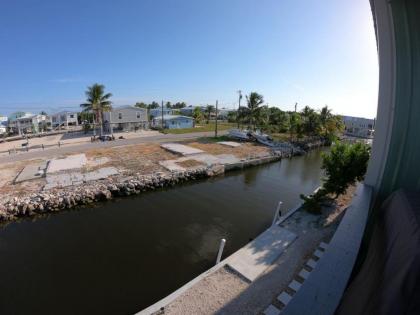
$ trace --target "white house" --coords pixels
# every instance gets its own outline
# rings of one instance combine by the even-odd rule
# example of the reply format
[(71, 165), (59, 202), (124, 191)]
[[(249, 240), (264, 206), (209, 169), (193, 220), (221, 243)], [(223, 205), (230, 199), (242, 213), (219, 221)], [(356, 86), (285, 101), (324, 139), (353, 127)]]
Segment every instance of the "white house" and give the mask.
[(2, 135), (6, 133), (7, 133), (8, 121), (8, 117), (4, 116), (0, 116), (0, 135)]
[(133, 131), (140, 129), (144, 129), (148, 128), (148, 124), (147, 109), (130, 106), (122, 106), (115, 109), (114, 107), (112, 111), (103, 113), (103, 120), (105, 128), (107, 132), (111, 132), (111, 126), (114, 130), (127, 131)]
[(78, 121), (77, 112), (63, 111), (51, 115), (51, 123), (53, 128), (57, 128), (62, 127), (68, 128), (70, 126), (78, 126)]
[(344, 133), (351, 136), (369, 138), (373, 137), (375, 125), (375, 121), (374, 119), (370, 119), (358, 117), (346, 116), (342, 116), (345, 127), (345, 129)]
[(51, 123), (50, 118), (46, 115), (26, 113), (20, 117), (14, 119), (9, 121), (9, 127), (11, 132), (19, 134), (26, 133), (38, 133), (42, 131), (46, 131), (50, 127)]
[(164, 116), (167, 115), (171, 115), (173, 114), (173, 110), (170, 108), (164, 107), (163, 110), (162, 109), (162, 107), (158, 107), (158, 108), (151, 109), (150, 108), (149, 113), (151, 117), (152, 118), (153, 118), (157, 116), (162, 116), (162, 111)]
[[(194, 126), (194, 119), (190, 117), (186, 116), (176, 115), (164, 115), (163, 117), (163, 121), (164, 121), (163, 125), (165, 129), (172, 129), (189, 128), (193, 128)], [(152, 127), (157, 128), (161, 128), (162, 126), (162, 117), (158, 116), (152, 119)]]

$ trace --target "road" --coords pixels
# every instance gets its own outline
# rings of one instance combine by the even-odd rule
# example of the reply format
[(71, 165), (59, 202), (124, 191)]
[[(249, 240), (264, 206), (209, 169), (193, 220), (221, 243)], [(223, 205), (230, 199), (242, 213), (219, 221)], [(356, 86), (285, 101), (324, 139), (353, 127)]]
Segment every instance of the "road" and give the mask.
[[(146, 143), (156, 143), (187, 140), (202, 137), (214, 136), (214, 131), (209, 132), (200, 132), (184, 134), (162, 134), (155, 136), (134, 138), (130, 139), (118, 139), (114, 141), (87, 143), (75, 145), (62, 146), (61, 148), (53, 148), (42, 151), (31, 151), (0, 157), (0, 163), (7, 163), (39, 158), (52, 158), (63, 154), (84, 152), (90, 149), (105, 148)], [(226, 135), (228, 131), (218, 131), (218, 135)]]

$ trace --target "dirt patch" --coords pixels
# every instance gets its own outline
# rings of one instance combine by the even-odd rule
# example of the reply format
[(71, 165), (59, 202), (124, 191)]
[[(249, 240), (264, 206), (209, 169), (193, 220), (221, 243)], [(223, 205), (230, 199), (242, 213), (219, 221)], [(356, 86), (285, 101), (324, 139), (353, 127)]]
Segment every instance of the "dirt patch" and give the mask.
[(357, 186), (353, 185), (348, 188), (345, 194), (339, 196), (333, 203), (332, 207), (330, 207), (328, 214), (325, 219), (324, 223), (325, 227), (333, 223), (343, 214), (345, 210), (351, 202), (353, 198), (356, 191)]
[(198, 161), (194, 160), (190, 159), (192, 160), (187, 160), (179, 162), (175, 162), (180, 166), (186, 168), (190, 168), (195, 167), (204, 166), (204, 164)]
[(214, 314), (226, 304), (232, 300), (245, 290), (249, 285), (248, 283), (233, 273), (227, 268), (221, 268), (221, 269), (206, 277), (173, 301), (165, 310), (165, 314)]
[(240, 158), (250, 158), (258, 156), (261, 154), (270, 152), (270, 149), (264, 146), (259, 145), (254, 143), (244, 143), (239, 147), (230, 147), (216, 143), (212, 142), (207, 142), (203, 141), (199, 141), (187, 142), (183, 143), (192, 147), (203, 150), (207, 153), (218, 155), (219, 154), (232, 154)]
[(1, 165), (0, 170), (0, 194), (3, 200), (13, 196), (21, 196), (25, 195), (29, 193), (36, 192), (40, 191), (46, 181), (42, 179), (38, 179), (20, 183), (18, 184), (13, 184), (16, 177), (22, 170), (25, 166), (42, 162), (42, 160), (31, 160), (29, 161), (24, 161), (13, 163), (9, 163)]
[(151, 173), (165, 170), (159, 163), (159, 161), (175, 159), (179, 157), (161, 148), (159, 144), (141, 144), (139, 145), (133, 145), (120, 147), (99, 149), (90, 150), (86, 152), (86, 156), (90, 159), (96, 159), (102, 157), (107, 157), (108, 161), (98, 166), (89, 166), (87, 170), (93, 170), (99, 167), (109, 166), (113, 166), (126, 171), (129, 173), (132, 172), (143, 174), (149, 174)]

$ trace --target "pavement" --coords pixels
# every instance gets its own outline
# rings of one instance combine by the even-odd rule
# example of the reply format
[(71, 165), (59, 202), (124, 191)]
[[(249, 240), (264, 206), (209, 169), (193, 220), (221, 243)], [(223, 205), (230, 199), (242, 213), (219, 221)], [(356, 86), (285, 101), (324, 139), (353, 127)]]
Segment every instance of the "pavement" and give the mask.
[(233, 255), (228, 263), (229, 266), (251, 282), (260, 276), (283, 252), (297, 237), (296, 233), (291, 232), (286, 229), (276, 225), (270, 228), (260, 235), (254, 240), (239, 250)]
[(205, 151), (198, 149), (188, 146), (176, 143), (165, 143), (161, 145), (161, 147), (173, 153), (180, 154), (185, 156), (203, 153)]
[(69, 156), (65, 158), (59, 159), (53, 159), (49, 162), (47, 170), (47, 174), (53, 173), (70, 170), (73, 169), (80, 169), (85, 165), (87, 164), (87, 159), (85, 155), (86, 154), (77, 154), (75, 155)]
[(47, 174), (46, 179), (47, 183), (43, 189), (47, 190), (58, 187), (64, 187), (77, 185), (81, 185), (89, 181), (94, 181), (106, 178), (110, 176), (119, 174), (119, 171), (114, 167), (104, 167), (106, 168), (101, 168), (97, 170), (85, 173), (75, 171), (63, 174)]
[[(42, 158), (46, 159), (55, 157), (59, 155), (74, 153), (80, 153), (91, 149), (106, 148), (138, 144), (147, 143), (159, 143), (171, 141), (180, 141), (199, 138), (200, 137), (205, 137), (214, 136), (214, 131), (209, 132), (200, 132), (184, 134), (160, 134), (155, 136), (126, 139), (118, 139), (114, 141), (86, 143), (74, 145), (62, 146), (59, 148), (53, 148), (42, 151), (31, 151), (0, 157), (0, 164), (27, 160), (32, 159)], [(225, 135), (229, 132), (227, 131), (219, 131), (218, 136)]]
[(41, 178), (44, 176), (46, 167), (47, 167), (47, 162), (45, 161), (40, 163), (27, 165), (23, 169), (18, 175), (15, 180), (15, 183), (17, 183), (34, 179)]

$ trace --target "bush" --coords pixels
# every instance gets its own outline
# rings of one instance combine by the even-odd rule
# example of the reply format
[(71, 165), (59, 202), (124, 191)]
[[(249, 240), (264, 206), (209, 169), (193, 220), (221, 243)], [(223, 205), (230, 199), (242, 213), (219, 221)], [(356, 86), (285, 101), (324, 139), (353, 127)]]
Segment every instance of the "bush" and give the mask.
[(315, 194), (308, 196), (300, 195), (304, 202), (302, 207), (310, 213), (321, 214), (321, 204), (323, 200), (327, 199), (327, 195), (334, 194), (336, 199), (340, 194), (344, 194), (349, 186), (355, 184), (355, 182), (363, 180), (367, 167), (368, 162), (370, 155), (370, 147), (367, 145), (362, 143), (348, 144), (336, 142), (329, 153), (323, 154), (322, 168), (325, 172), (326, 176), (323, 180), (323, 186)]
[(334, 194), (336, 199), (340, 194), (344, 194), (349, 186), (354, 184), (357, 181), (363, 180), (366, 171), (370, 153), (370, 147), (367, 145), (362, 143), (348, 144), (340, 143), (336, 142), (329, 153), (323, 155), (322, 169), (325, 170), (326, 175), (323, 186), (327, 193)]

